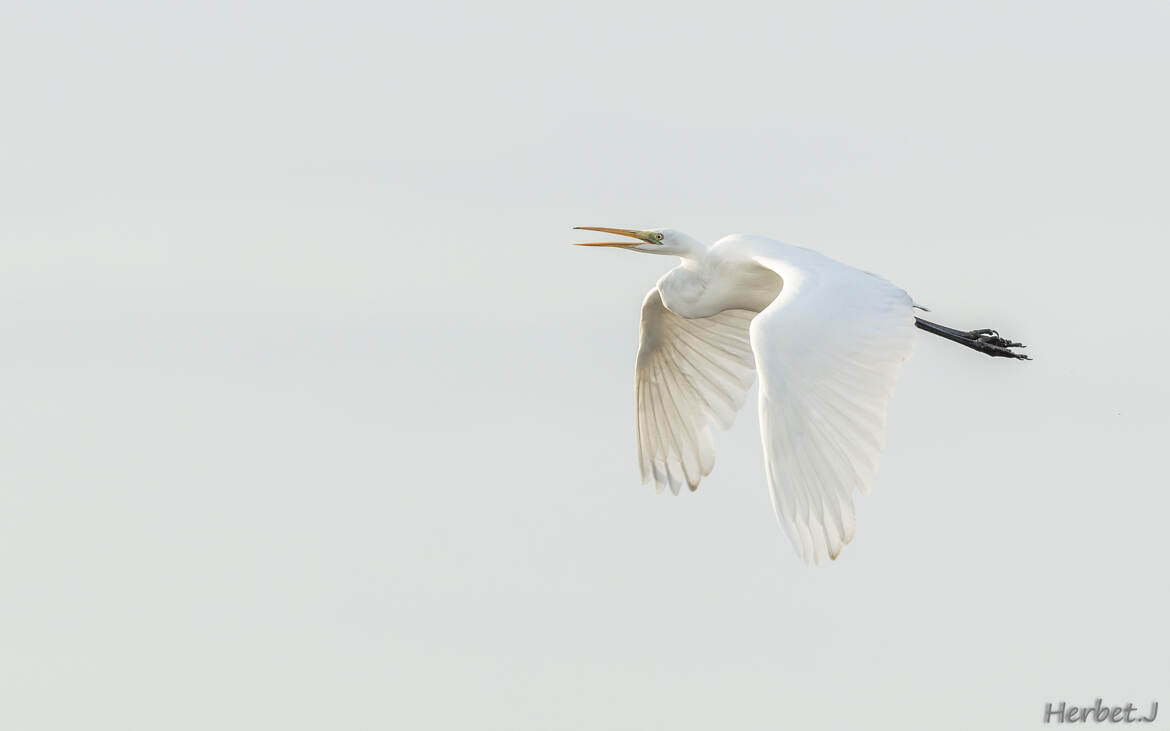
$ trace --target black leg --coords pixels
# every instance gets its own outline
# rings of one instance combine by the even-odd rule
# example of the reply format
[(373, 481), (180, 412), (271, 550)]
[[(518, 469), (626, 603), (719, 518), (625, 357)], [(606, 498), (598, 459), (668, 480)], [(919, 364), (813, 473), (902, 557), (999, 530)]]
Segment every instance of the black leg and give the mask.
[(1011, 341), (1001, 337), (997, 331), (990, 329), (982, 329), (970, 331), (960, 331), (915, 317), (918, 328), (986, 354), (993, 357), (1006, 357), (1020, 359), (1030, 359), (1030, 357), (1021, 353), (1014, 352), (1009, 348), (1026, 347), (1020, 343)]

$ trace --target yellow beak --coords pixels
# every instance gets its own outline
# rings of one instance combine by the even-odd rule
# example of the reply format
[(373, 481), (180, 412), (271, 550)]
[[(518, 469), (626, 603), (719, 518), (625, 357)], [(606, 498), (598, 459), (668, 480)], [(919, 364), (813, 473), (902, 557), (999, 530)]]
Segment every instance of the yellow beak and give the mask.
[(637, 246), (643, 243), (658, 243), (651, 240), (651, 233), (646, 231), (627, 229), (600, 227), (573, 227), (577, 230), (585, 230), (602, 232), (639, 239), (640, 241), (632, 243), (630, 242), (609, 242), (579, 243), (574, 245), (585, 246), (602, 246), (627, 248)]

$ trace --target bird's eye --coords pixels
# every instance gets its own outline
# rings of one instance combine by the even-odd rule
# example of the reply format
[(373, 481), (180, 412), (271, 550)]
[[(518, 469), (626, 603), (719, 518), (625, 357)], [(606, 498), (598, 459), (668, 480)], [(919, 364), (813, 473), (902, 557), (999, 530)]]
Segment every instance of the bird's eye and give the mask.
[(665, 236), (661, 233), (657, 233), (656, 232), (655, 237), (658, 241), (662, 241), (664, 237)]

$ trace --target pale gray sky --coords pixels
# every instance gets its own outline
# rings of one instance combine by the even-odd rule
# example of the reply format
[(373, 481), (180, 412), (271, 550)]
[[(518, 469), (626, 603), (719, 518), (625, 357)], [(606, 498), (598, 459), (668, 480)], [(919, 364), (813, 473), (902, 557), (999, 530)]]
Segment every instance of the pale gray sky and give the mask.
[[(1039, 728), (1045, 702), (1170, 703), (1166, 440), (1170, 433), (1165, 281), (1170, 227), (1170, 8), (1164, 2), (594, 3), (31, 3), (6, 2), (0, 43), (0, 351), (4, 388), (0, 438), (0, 724), (5, 729), (642, 729)], [(696, 494), (670, 498), (637, 484), (631, 375), (640, 300), (670, 260), (570, 247), (572, 225), (672, 226), (710, 240), (733, 230), (775, 236), (885, 275), (955, 327), (993, 326), (1030, 345), (1034, 363), (995, 361), (923, 334), (892, 402), (884, 461), (872, 496), (860, 499), (857, 538), (833, 566), (802, 567), (770, 512), (753, 405), (719, 441), (717, 468)]]

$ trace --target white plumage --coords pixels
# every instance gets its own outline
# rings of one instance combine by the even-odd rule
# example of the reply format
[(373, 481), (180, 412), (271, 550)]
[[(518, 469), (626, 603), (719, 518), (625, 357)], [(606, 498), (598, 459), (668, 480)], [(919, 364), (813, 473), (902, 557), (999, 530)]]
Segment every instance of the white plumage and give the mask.
[[(713, 426), (728, 428), (759, 372), (759, 410), (766, 474), (777, 518), (802, 559), (809, 565), (836, 558), (854, 534), (854, 491), (870, 492), (883, 444), (887, 404), (896, 383), (899, 367), (912, 353), (916, 321), (913, 301), (905, 292), (880, 277), (850, 267), (810, 250), (761, 237), (732, 235), (708, 248), (690, 237), (670, 229), (636, 230), (584, 227), (639, 239), (641, 243), (609, 242), (582, 245), (611, 246), (681, 257), (682, 264), (666, 274), (643, 300), (636, 377), (638, 455), (643, 480), (678, 493), (684, 484), (693, 491), (714, 466)], [(962, 333), (924, 322), (918, 326), (992, 355), (1020, 357), (1003, 347), (1020, 345), (982, 332)]]
[(767, 257), (760, 261), (783, 276), (785, 284), (777, 298), (752, 321), (750, 333), (761, 382), (759, 410), (766, 469), (775, 512), (805, 562), (819, 563), (826, 556), (835, 559), (854, 534), (853, 491), (869, 494), (884, 441), (886, 409), (897, 379), (899, 367), (912, 353), (915, 320), (910, 296), (885, 280), (808, 251), (782, 259)]
[(687, 319), (665, 308), (657, 288), (651, 290), (644, 300), (635, 378), (636, 384), (639, 457), (643, 482), (653, 479), (659, 490), (668, 486), (676, 495), (684, 483), (694, 490), (702, 477), (710, 473), (714, 464), (714, 445), (710, 426), (730, 427), (755, 378), (755, 360), (749, 338), (749, 326), (755, 313), (747, 310), (727, 310), (707, 318)]

